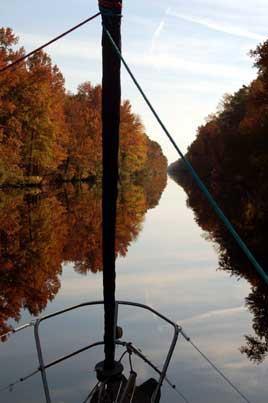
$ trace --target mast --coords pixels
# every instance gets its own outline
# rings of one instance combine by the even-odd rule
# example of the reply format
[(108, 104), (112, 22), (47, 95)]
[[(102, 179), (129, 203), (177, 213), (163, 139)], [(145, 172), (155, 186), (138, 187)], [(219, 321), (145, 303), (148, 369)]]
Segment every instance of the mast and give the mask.
[(102, 245), (103, 267), (104, 313), (105, 311), (104, 328), (105, 360), (103, 364), (103, 368), (105, 372), (113, 370), (116, 366), (115, 359), (115, 333), (116, 329), (115, 292), (115, 264), (116, 256), (115, 252), (116, 230), (116, 213), (118, 173), (119, 128), (120, 124), (121, 84), (120, 69), (121, 63), (105, 31), (105, 27), (110, 33), (118, 47), (121, 49), (121, 19), (122, 1), (104, 0), (99, 0), (99, 7), (102, 14), (103, 31), (102, 38), (103, 77), (102, 82), (102, 142), (103, 164), (102, 195)]

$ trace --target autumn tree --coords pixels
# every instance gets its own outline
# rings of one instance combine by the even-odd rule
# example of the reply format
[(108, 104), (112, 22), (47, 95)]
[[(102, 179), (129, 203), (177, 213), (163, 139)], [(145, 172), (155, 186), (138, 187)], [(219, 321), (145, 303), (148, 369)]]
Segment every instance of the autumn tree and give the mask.
[(65, 98), (64, 83), (63, 77), (56, 66), (52, 66), (51, 60), (45, 52), (38, 52), (29, 58), (27, 62), (27, 67), (28, 71), (26, 88), (22, 101), (24, 105), (24, 115), (22, 116), (24, 141), (23, 156), (25, 175), (30, 176), (46, 175), (54, 172), (66, 156), (65, 148), (68, 141), (68, 136), (64, 113), (64, 102)]
[[(92, 85), (89, 81), (80, 84), (76, 93), (65, 93), (64, 80), (58, 67), (53, 64), (48, 54), (42, 51), (38, 51), (13, 69), (4, 72), (0, 78), (1, 87), (0, 92), (0, 152), (1, 156), (0, 169), (0, 185), (14, 185), (36, 184), (59, 181), (78, 181), (101, 177), (102, 169), (102, 154), (101, 87)], [(140, 118), (132, 112), (129, 100), (122, 102), (121, 109), (120, 142), (119, 161), (121, 179), (138, 176), (138, 174), (150, 169), (150, 163), (155, 164), (155, 160), (149, 157), (154, 147), (148, 138)], [(19, 41), (10, 28), (1, 28), (0, 33), (0, 68), (24, 55), (24, 49), (12, 50)], [(162, 163), (162, 152), (154, 156), (158, 159), (159, 168)]]
[(65, 112), (69, 133), (69, 141), (67, 147), (67, 157), (63, 166), (64, 175), (69, 178), (74, 177), (80, 179), (86, 178), (90, 175), (96, 175), (100, 174), (101, 168), (101, 86), (94, 87), (89, 82), (85, 82), (78, 87), (78, 91), (76, 95), (69, 94), (66, 96), (65, 107)]
[[(15, 75), (13, 71), (6, 71), (0, 74), (0, 183), (11, 182), (13, 183), (22, 173), (20, 166), (20, 160), (22, 143), (22, 124), (20, 116), (20, 100), (24, 85), (23, 83), (27, 73), (25, 64), (21, 64), (17, 70)], [(24, 55), (24, 48), (15, 51), (11, 48), (18, 43), (18, 39), (10, 28), (0, 28), (0, 68), (4, 67), (18, 58)]]
[[(51, 64), (51, 60), (47, 54), (41, 51), (31, 56), (26, 62), (20, 63), (16, 68), (3, 72), (0, 77), (1, 84), (0, 95), (0, 151), (1, 155), (0, 172), (0, 183), (11, 182), (23, 175), (28, 176), (45, 175), (54, 171), (65, 158), (65, 147), (68, 136), (64, 114), (64, 102), (65, 98), (64, 81), (59, 69)], [(19, 42), (10, 28), (0, 28), (0, 67), (3, 67), (24, 55), (24, 48), (15, 51), (11, 48)]]
[[(268, 72), (267, 68), (268, 52), (268, 40), (249, 53), (255, 58), (255, 65), (258, 69), (258, 76), (247, 86), (243, 86), (233, 94), (225, 95), (216, 113), (209, 116), (205, 125), (198, 128), (196, 139), (190, 146), (186, 155), (222, 209), (264, 270), (267, 270), (267, 253), (266, 236), (268, 221), (268, 210), (267, 206), (268, 194), (267, 176), (268, 172)], [(246, 305), (253, 316), (253, 328), (255, 335), (245, 335), (246, 344), (241, 348), (241, 352), (247, 355), (249, 359), (255, 362), (262, 362), (268, 353), (268, 318), (267, 292), (254, 268), (230, 234), (212, 209), (208, 207), (208, 203), (187, 171), (181, 168), (183, 164), (181, 160), (171, 165), (170, 170), (177, 181), (185, 190), (188, 196), (187, 204), (193, 209), (197, 223), (206, 231), (206, 237), (215, 244), (219, 257), (219, 268), (239, 278), (244, 277), (251, 285), (251, 293), (246, 299)]]
[(132, 112), (130, 102), (128, 101), (124, 101), (121, 107), (120, 137), (120, 148), (119, 152), (120, 170), (120, 175), (130, 175), (141, 170), (144, 166), (147, 156), (147, 137), (144, 133), (144, 128), (139, 117)]

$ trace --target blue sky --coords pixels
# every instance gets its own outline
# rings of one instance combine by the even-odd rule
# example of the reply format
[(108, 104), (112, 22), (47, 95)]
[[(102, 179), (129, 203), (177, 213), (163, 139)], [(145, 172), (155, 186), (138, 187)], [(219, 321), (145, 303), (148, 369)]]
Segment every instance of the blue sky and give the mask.
[[(235, 91), (242, 85), (250, 82), (257, 73), (252, 67), (252, 61), (248, 55), (249, 50), (255, 48), (258, 43), (266, 39), (266, 29), (268, 21), (268, 2), (264, 0), (169, 0), (165, 1), (155, 0), (124, 0), (123, 22), (123, 51), (138, 79), (178, 143), (184, 152), (195, 137), (197, 128), (210, 113), (214, 112), (223, 94)], [(0, 5), (1, 25), (12, 27), (20, 37), (20, 44), (29, 50), (95, 13), (97, 9), (97, 1), (75, 0), (63, 0), (40, 2), (29, 0), (2, 0)], [(60, 68), (66, 79), (66, 88), (74, 91), (79, 83), (89, 80), (96, 85), (101, 81), (101, 27), (99, 18), (48, 49), (53, 60)], [(125, 72), (122, 72), (123, 97), (130, 99), (134, 111), (140, 115), (150, 137), (160, 143), (170, 163), (178, 157), (167, 141)]]

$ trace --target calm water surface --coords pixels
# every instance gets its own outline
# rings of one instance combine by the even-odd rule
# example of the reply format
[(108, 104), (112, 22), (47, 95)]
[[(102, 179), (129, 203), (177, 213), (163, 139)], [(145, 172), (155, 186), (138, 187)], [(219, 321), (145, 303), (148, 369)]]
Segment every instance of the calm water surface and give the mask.
[[(254, 334), (252, 327), (252, 314), (245, 308), (245, 299), (250, 292), (250, 285), (244, 280), (218, 270), (218, 255), (212, 243), (206, 240), (203, 232), (195, 222), (192, 211), (186, 205), (186, 194), (177, 184), (170, 179), (157, 206), (162, 188), (144, 189), (137, 185), (127, 186), (121, 195), (117, 269), (117, 298), (148, 304), (180, 324), (192, 339), (254, 403), (267, 402), (267, 361), (257, 365), (238, 349), (245, 344), (244, 335)], [(102, 279), (100, 255), (100, 201), (98, 189), (78, 191), (68, 190), (54, 195), (21, 197), (13, 194), (1, 196), (1, 239), (3, 262), (1, 273), (1, 323), (2, 333), (10, 326), (25, 323), (37, 315), (51, 312), (81, 302), (102, 299)], [(237, 402), (242, 401), (183, 339), (179, 340), (169, 371), (169, 377), (191, 402), (210, 403)], [(101, 308), (82, 310), (42, 325), (41, 334), (46, 360), (54, 359), (89, 342), (101, 339), (103, 332)], [(101, 348), (72, 359), (48, 371), (48, 379), (53, 402), (61, 403), (82, 402), (94, 383), (94, 365), (103, 358)], [(171, 335), (169, 329), (150, 314), (130, 308), (125, 308), (120, 311), (119, 323), (124, 329), (124, 338), (133, 341), (160, 366)], [(30, 328), (9, 338), (6, 342), (1, 344), (1, 386), (33, 371), (38, 365), (34, 345), (33, 330)], [(23, 403), (44, 402), (44, 397), (40, 376), (36, 375), (28, 381), (15, 387), (13, 392), (2, 392), (1, 402)], [(162, 401), (171, 403), (183, 400), (165, 385), (162, 392)], [(140, 383), (152, 375), (149, 369), (134, 359), (134, 365), (140, 376)]]

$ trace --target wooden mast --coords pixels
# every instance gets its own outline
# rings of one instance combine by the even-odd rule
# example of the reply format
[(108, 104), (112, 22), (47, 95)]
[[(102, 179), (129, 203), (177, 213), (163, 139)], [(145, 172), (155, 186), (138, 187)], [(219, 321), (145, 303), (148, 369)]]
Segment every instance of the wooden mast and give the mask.
[[(121, 63), (103, 27), (102, 40), (103, 74), (102, 85), (102, 141), (103, 163), (102, 198), (102, 208), (103, 222), (102, 226), (103, 276), (104, 301), (105, 317), (104, 323), (105, 327), (104, 332), (105, 354), (104, 371), (108, 371), (115, 368), (115, 335), (116, 323), (115, 318), (116, 314), (115, 309), (115, 265), (116, 255), (115, 251), (116, 231), (116, 208), (118, 188), (118, 159), (121, 94), (121, 82), (120, 71)], [(122, 1), (104, 0), (99, 0), (99, 5), (102, 16), (102, 21), (103, 25), (110, 33), (120, 50), (121, 48), (121, 17)]]

